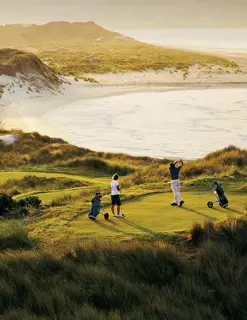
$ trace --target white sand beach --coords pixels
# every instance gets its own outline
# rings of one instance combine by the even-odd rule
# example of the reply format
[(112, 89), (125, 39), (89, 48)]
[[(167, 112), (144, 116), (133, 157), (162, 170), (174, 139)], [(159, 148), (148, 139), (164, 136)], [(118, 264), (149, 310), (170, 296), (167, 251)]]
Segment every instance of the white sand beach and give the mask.
[[(19, 88), (13, 78), (11, 84), (0, 99), (2, 126), (9, 129), (16, 128), (26, 131), (39, 131), (40, 133), (63, 138), (71, 143), (99, 151), (123, 152), (135, 155), (145, 155), (161, 157), (183, 157), (189, 159), (194, 159), (216, 149), (232, 144), (247, 148), (247, 138), (245, 132), (245, 125), (247, 118), (247, 59), (243, 52), (230, 52), (222, 50), (218, 54), (238, 62), (241, 68), (241, 72), (231, 69), (225, 69), (218, 67), (205, 67), (195, 66), (190, 68), (187, 73), (171, 69), (162, 71), (131, 72), (118, 74), (87, 74), (97, 80), (100, 84), (94, 84), (83, 81), (76, 81), (72, 78), (63, 78), (64, 82), (59, 92), (51, 91), (31, 92)], [(1, 76), (0, 85), (11, 79)], [(215, 50), (206, 50), (214, 54)]]

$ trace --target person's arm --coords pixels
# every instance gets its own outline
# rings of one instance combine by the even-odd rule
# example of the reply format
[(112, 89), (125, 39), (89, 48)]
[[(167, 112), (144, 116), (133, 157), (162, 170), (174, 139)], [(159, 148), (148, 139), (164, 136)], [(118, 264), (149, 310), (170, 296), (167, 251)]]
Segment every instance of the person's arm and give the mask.
[(182, 160), (178, 161), (179, 165), (180, 164), (177, 168), (179, 171), (179, 173), (182, 168), (184, 164)]
[(119, 192), (121, 189), (121, 187), (119, 183), (118, 182), (117, 189)]
[(175, 161), (174, 164), (175, 167), (177, 167), (177, 165), (179, 162), (180, 161)]

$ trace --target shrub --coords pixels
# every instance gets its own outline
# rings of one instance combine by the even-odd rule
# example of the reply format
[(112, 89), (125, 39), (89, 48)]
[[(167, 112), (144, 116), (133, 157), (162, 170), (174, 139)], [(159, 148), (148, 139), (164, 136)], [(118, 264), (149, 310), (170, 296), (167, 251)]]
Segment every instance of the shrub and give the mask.
[(23, 199), (19, 199), (21, 200), (17, 201), (17, 205), (21, 207), (32, 207), (37, 209), (41, 207), (42, 203), (42, 202), (38, 197), (34, 196), (30, 196)]
[(10, 211), (14, 209), (16, 205), (15, 201), (12, 198), (12, 197), (5, 194), (1, 194), (3, 195), (0, 195), (0, 215), (3, 215)]
[(13, 200), (11, 196), (4, 194), (0, 196), (0, 215), (4, 216), (8, 218), (19, 218), (27, 216), (28, 212), (27, 207), (37, 208), (36, 209), (40, 208), (42, 203), (40, 199), (39, 198), (34, 196), (26, 197), (25, 199), (21, 199), (17, 201)]

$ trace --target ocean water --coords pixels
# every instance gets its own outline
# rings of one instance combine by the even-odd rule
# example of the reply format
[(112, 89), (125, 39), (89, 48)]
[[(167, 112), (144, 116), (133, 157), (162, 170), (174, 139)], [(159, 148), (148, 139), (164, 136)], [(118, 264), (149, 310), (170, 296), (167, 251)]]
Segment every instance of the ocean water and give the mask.
[(121, 152), (137, 155), (145, 155), (155, 157), (166, 157), (190, 159), (195, 159), (215, 150), (233, 144), (243, 148), (247, 148), (247, 89), (207, 89), (205, 90), (196, 90), (161, 92), (134, 93), (97, 99), (82, 100), (48, 111), (41, 116), (39, 121), (48, 125), (53, 126), (67, 133), (68, 140), (77, 145), (100, 151)]
[(141, 41), (153, 44), (169, 47), (180, 48), (203, 51), (208, 50), (233, 52), (242, 53), (247, 53), (247, 28), (240, 28), (230, 29), (224, 28), (212, 29), (208, 28), (206, 29), (198, 28), (188, 29), (184, 28), (172, 29), (166, 28), (168, 29), (122, 29), (117, 31), (127, 36), (129, 36)]

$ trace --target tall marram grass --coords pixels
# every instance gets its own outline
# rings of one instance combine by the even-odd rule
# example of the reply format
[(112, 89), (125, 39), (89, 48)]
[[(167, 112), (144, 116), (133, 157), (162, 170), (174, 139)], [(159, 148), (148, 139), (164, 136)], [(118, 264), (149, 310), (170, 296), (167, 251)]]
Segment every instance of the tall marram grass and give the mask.
[[(238, 148), (234, 146), (230, 146), (215, 152), (211, 153), (204, 158), (193, 161), (187, 162), (181, 172), (182, 179), (192, 179), (200, 177), (212, 177), (217, 176), (238, 177), (246, 174), (247, 166), (247, 150)], [(167, 181), (170, 177), (169, 170), (169, 166), (166, 161), (166, 163), (152, 163), (148, 166), (138, 167), (132, 175), (128, 177), (128, 184), (141, 184), (145, 183)]]
[(203, 319), (220, 320), (231, 319), (242, 320), (247, 318), (247, 306), (246, 302), (247, 288), (247, 252), (246, 248), (247, 230), (247, 221), (245, 217), (240, 220), (231, 219), (216, 225), (206, 224), (202, 227), (206, 236), (197, 248), (189, 254), (189, 243), (185, 242), (178, 249), (159, 241), (151, 243), (144, 242), (112, 243), (87, 243), (59, 258), (41, 254), (23, 255), (19, 254), (5, 257), (0, 261), (0, 312), (2, 319), (125, 319), (129, 320), (140, 319), (169, 319), (194, 320)]
[(0, 223), (0, 250), (6, 250), (10, 249), (13, 250), (26, 249), (32, 249), (35, 243), (32, 239), (30, 239), (22, 224), (18, 222), (14, 221), (5, 221), (1, 220)]

